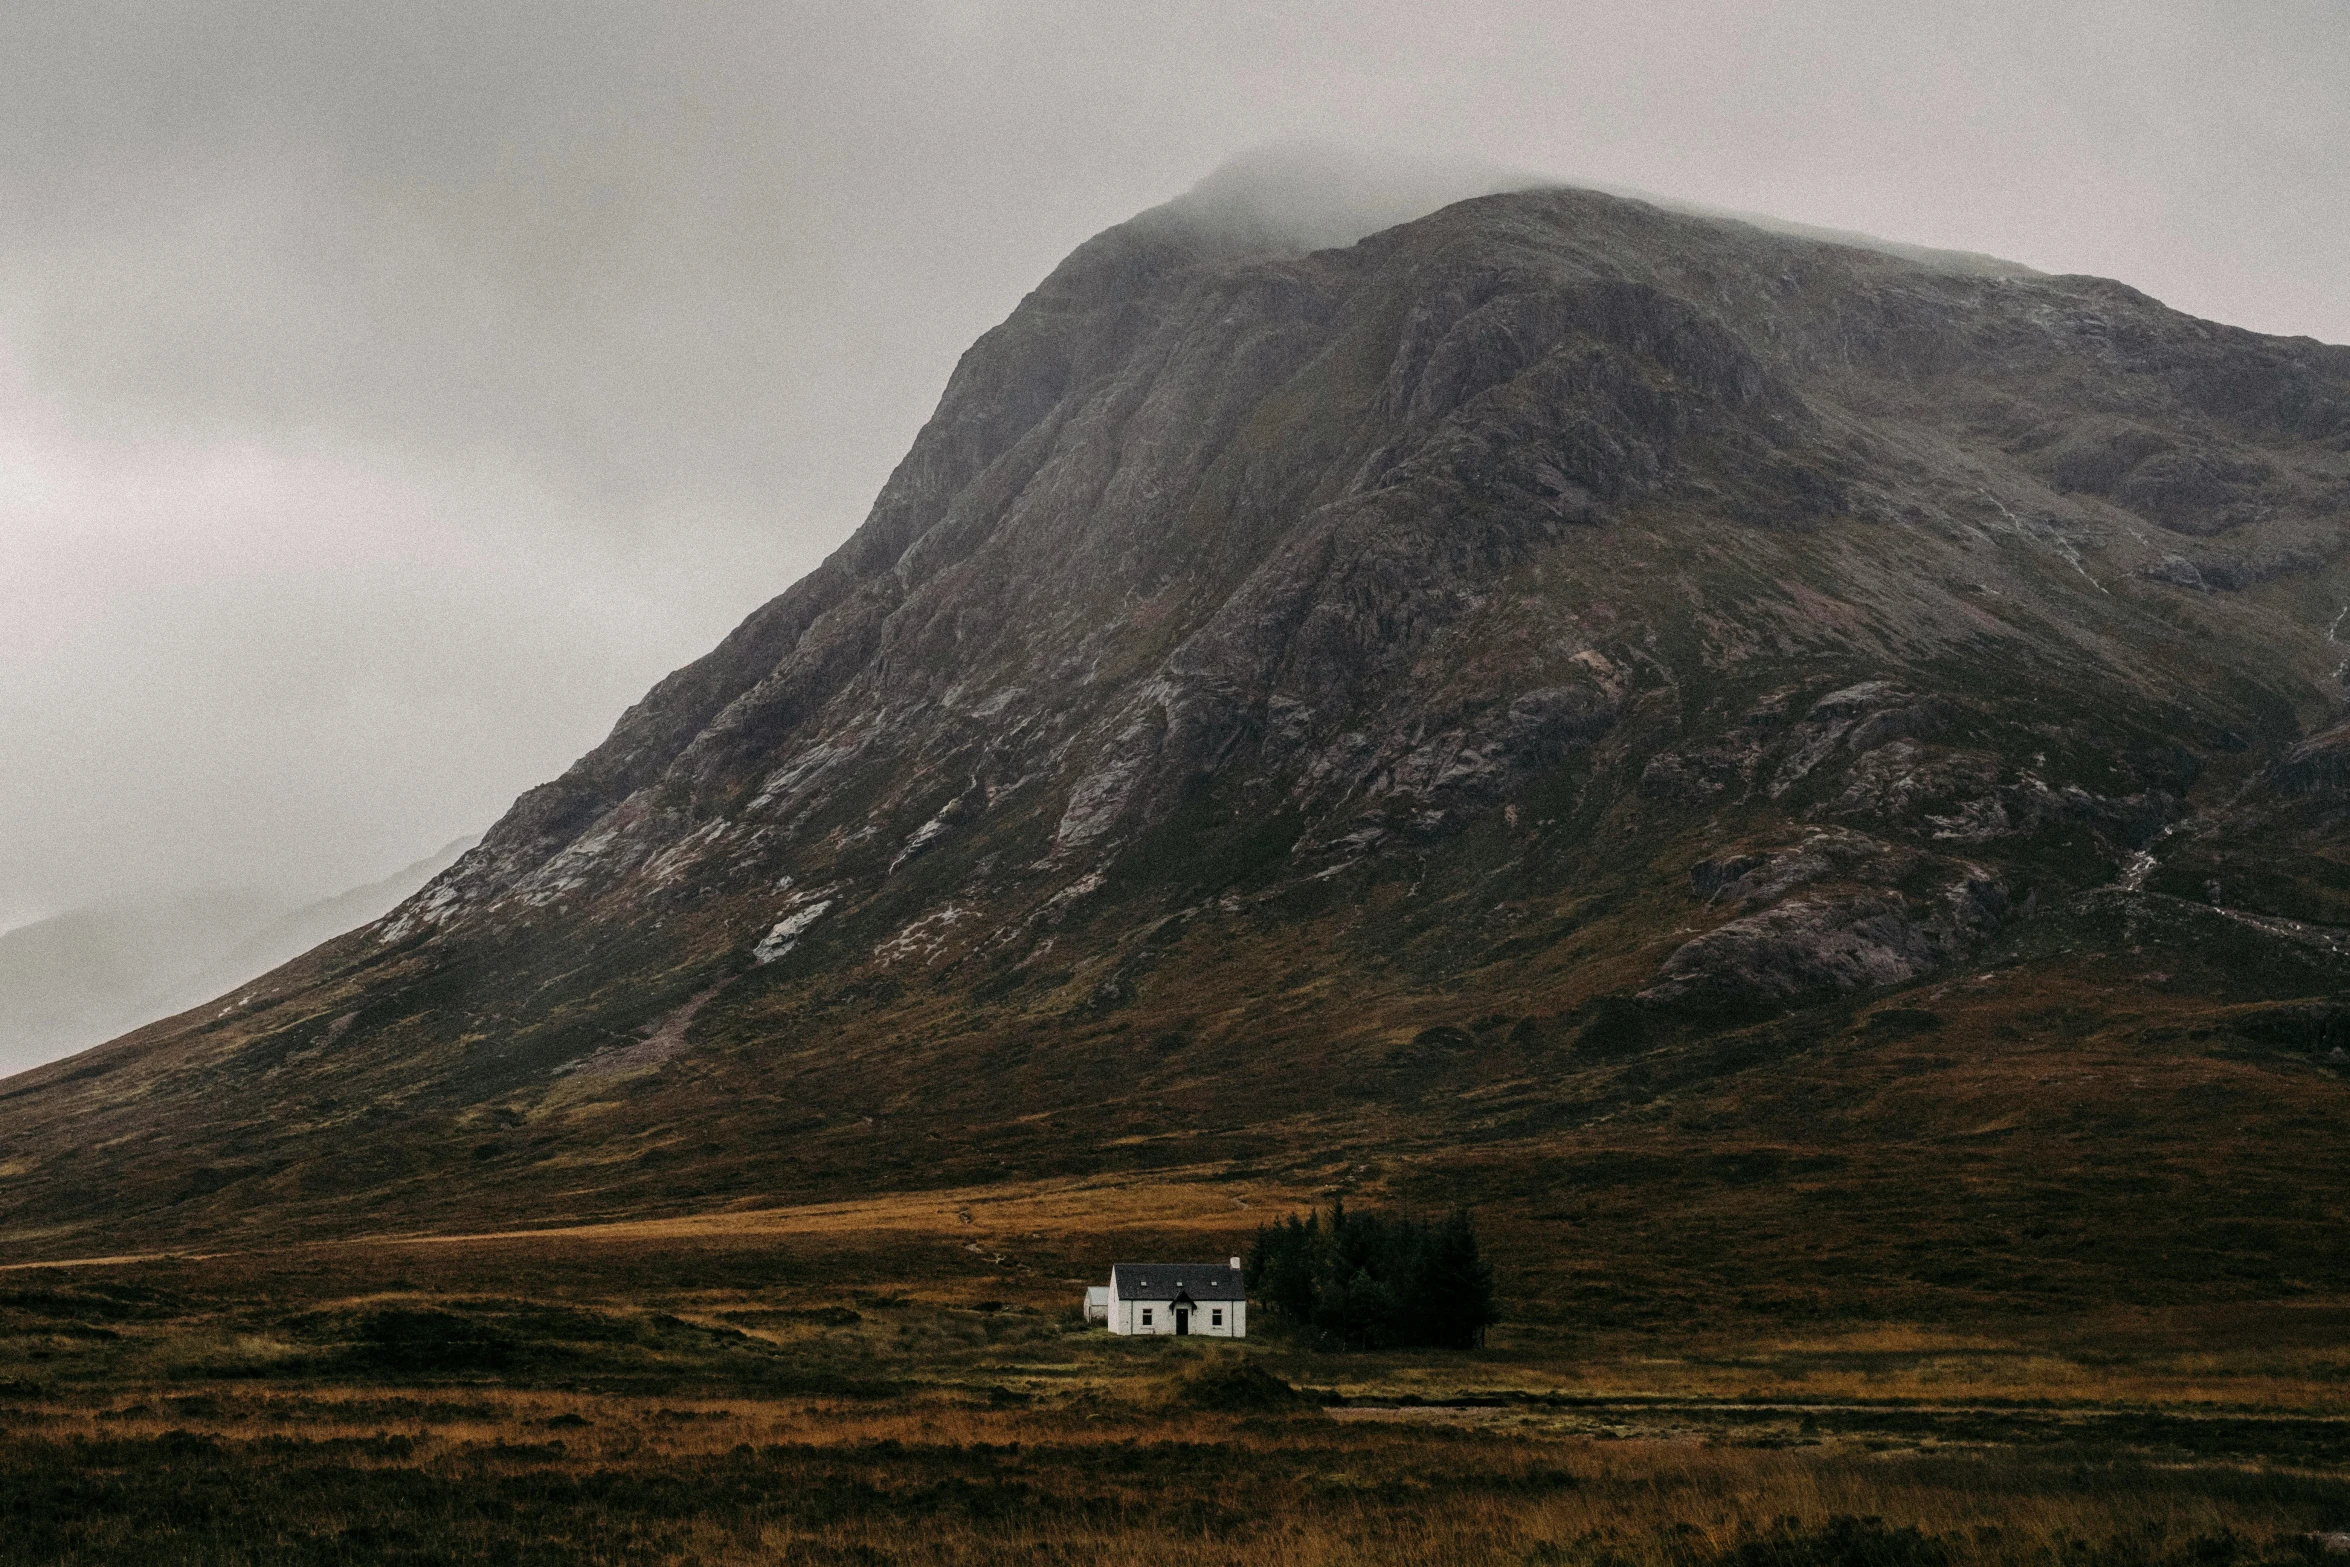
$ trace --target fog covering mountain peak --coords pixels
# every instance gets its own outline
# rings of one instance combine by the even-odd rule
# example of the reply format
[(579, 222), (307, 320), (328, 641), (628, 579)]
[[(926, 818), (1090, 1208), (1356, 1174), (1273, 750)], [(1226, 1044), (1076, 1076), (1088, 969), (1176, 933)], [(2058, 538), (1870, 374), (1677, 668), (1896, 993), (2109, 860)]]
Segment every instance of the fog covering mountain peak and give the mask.
[(1268, 144), (1232, 157), (1180, 196), (1119, 226), (1117, 234), (1186, 235), (1211, 252), (1300, 253), (1345, 246), (1460, 201), (1484, 196), (1558, 189), (1586, 189), (1689, 216), (1750, 226), (1773, 234), (1876, 251), (1935, 270), (1983, 276), (2040, 276), (2024, 264), (1976, 252), (1919, 245), (1853, 230), (1698, 202), (1633, 186), (1580, 180), (1511, 167), (1485, 159), (1294, 140)]
[(1484, 160), (1299, 141), (1269, 144), (1232, 157), (1179, 197), (1121, 224), (1123, 230), (1147, 233), (1179, 232), (1231, 251), (1303, 252), (1347, 246), (1373, 233), (1416, 219), (1463, 199), (1555, 185), (1558, 181)]

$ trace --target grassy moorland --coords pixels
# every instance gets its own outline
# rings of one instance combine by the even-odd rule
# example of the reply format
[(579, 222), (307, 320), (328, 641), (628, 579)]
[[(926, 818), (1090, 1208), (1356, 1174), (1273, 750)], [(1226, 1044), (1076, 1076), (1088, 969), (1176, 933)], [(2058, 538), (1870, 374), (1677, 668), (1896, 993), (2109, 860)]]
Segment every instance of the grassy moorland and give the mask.
[(1481, 1351), (1318, 1355), (1268, 1334), (1241, 1345), (1118, 1342), (1073, 1321), (1075, 1288), (1113, 1254), (1230, 1252), (1253, 1222), (1226, 1188), (1136, 1185), (903, 1199), (559, 1231), (10, 1268), (0, 1278), (0, 1563), (926, 1563), (1189, 1561), (1305, 1567), (1317, 1563), (1857, 1564), (2293, 1562), (2322, 1554), (2314, 1535), (2350, 1524), (2350, 1300), (2334, 1298), (1892, 1324), (1806, 1321), (1768, 1310), (1600, 1327), (1524, 1311)]

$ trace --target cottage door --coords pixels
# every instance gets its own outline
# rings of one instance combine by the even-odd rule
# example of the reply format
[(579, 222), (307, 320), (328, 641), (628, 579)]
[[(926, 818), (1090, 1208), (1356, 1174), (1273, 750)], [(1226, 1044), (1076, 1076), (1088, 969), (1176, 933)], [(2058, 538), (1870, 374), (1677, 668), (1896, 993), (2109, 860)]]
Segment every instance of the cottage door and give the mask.
[(1178, 1308), (1174, 1313), (1175, 1333), (1179, 1336), (1189, 1335), (1191, 1311)]

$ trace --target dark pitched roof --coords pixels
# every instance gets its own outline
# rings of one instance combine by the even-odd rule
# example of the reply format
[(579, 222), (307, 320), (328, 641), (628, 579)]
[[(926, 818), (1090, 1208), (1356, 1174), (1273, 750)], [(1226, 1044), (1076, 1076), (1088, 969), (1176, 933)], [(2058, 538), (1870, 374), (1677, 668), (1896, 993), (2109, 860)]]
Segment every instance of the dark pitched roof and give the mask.
[(1111, 1286), (1116, 1300), (1172, 1301), (1180, 1291), (1199, 1301), (1238, 1301), (1244, 1298), (1243, 1275), (1222, 1261), (1209, 1263), (1147, 1264), (1122, 1263), (1113, 1265)]

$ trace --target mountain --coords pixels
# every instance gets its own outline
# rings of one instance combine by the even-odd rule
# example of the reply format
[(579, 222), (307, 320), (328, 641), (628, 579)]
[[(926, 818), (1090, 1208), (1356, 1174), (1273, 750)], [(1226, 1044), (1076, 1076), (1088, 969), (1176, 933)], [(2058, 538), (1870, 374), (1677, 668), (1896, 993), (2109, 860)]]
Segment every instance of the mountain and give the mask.
[(622, 716), (610, 736), (400, 908), (208, 1010), (154, 1026), (0, 1088), (0, 1238), (21, 1255), (644, 1214), (1161, 1168), (1487, 1208), (1560, 1310), (1684, 1287), (1879, 1311), (1962, 1297), (2209, 1299), (2350, 1282), (2340, 1214), (2350, 787), (2341, 624), (2350, 600), (2350, 350), (2193, 320), (2119, 283), (1791, 234), (1577, 189), (1492, 193), (1323, 249), (1223, 189), (1146, 213), (1085, 243), (961, 360), (934, 415), (846, 545)]
[(61, 1056), (216, 997), (333, 937), (380, 917), (446, 868), (477, 839), (464, 838), (378, 882), (307, 904), (259, 890), (220, 889), (111, 903), (76, 910), (0, 934), (0, 1064), (16, 1069)]
[(17, 1069), (94, 1045), (175, 1009), (158, 1004), (191, 977), (218, 962), (244, 936), (283, 914), (287, 900), (261, 891), (215, 889), (77, 909), (0, 933), (0, 1060)]

